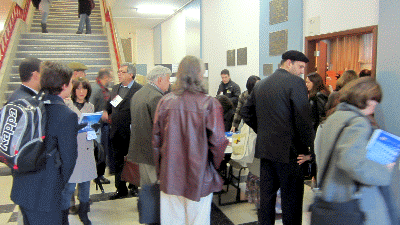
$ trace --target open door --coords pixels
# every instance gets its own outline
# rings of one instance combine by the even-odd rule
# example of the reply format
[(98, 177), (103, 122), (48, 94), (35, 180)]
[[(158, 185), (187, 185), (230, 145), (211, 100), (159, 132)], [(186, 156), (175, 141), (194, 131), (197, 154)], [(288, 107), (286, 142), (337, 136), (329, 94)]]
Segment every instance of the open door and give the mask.
[(327, 45), (325, 42), (321, 41), (320, 40), (317, 44), (317, 52), (316, 57), (317, 63), (317, 72), (322, 78), (325, 84), (326, 84), (326, 80), (327, 64)]

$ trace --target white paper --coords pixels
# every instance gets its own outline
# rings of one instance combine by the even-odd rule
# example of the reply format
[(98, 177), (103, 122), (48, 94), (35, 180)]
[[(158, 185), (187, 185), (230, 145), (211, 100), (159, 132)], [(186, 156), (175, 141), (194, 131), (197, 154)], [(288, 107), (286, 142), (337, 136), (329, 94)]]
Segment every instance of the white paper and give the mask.
[(93, 140), (97, 138), (96, 132), (93, 130), (89, 131), (87, 133), (87, 140)]

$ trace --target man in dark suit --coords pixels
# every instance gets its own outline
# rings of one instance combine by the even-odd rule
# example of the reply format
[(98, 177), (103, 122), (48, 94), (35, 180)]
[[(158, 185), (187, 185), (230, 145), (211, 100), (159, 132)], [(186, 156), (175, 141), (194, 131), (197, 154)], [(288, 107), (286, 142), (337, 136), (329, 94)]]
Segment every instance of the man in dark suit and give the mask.
[(304, 162), (304, 155), (308, 155), (308, 147), (312, 146), (314, 135), (311, 119), (311, 114), (305, 82), (299, 75), (303, 74), (305, 65), (309, 60), (303, 53), (292, 50), (282, 54), (281, 68), (277, 70), (273, 74), (257, 83), (242, 110), (242, 118), (257, 134), (255, 157), (261, 158), (260, 173), (260, 185), (261, 189), (259, 219), (259, 224), (275, 224), (275, 214), (276, 194), (279, 188), (281, 189), (283, 224), (302, 224), (302, 208), (304, 188), (302, 169), (300, 165)]
[[(129, 147), (131, 114), (130, 109), (130, 103), (132, 96), (143, 86), (134, 81), (136, 73), (136, 69), (132, 63), (123, 63), (118, 70), (118, 78), (121, 83), (113, 86), (109, 103), (107, 105), (107, 111), (111, 118), (111, 123), (110, 138), (112, 147), (110, 153), (111, 163), (114, 162), (115, 172), (115, 186), (118, 192), (110, 198), (115, 199), (126, 197), (128, 194), (128, 189), (126, 186), (126, 182), (121, 180), (121, 175), (124, 164), (124, 157), (127, 155)], [(133, 195), (137, 194), (137, 187), (133, 185), (129, 185)]]
[(77, 155), (77, 142), (78, 120), (77, 115), (65, 105), (63, 99), (69, 97), (72, 87), (71, 79), (72, 71), (65, 65), (58, 63), (44, 61), (41, 74), (41, 88), (48, 93), (43, 100), (50, 100), (52, 104), (46, 105), (47, 121), (44, 143), (48, 158), (45, 165), (37, 171), (23, 174), (17, 172), (13, 172), (13, 184), (11, 192), (11, 199), (20, 206), (21, 211), (25, 225), (58, 224), (65, 224), (64, 222), (68, 221), (68, 209), (61, 212), (61, 193), (68, 181), (72, 173), (76, 163)]
[(36, 58), (25, 58), (21, 63), (19, 67), (19, 72), (20, 78), (22, 83), (19, 88), (15, 90), (6, 103), (14, 101), (18, 99), (22, 99), (30, 97), (36, 95), (40, 89), (40, 70), (41, 60), (40, 60)]
[(154, 152), (152, 144), (152, 136), (153, 122), (157, 106), (159, 101), (168, 89), (170, 84), (170, 80), (171, 70), (162, 66), (155, 66), (147, 76), (148, 83), (134, 95), (131, 101), (131, 133), (129, 151), (127, 157), (128, 160), (139, 164), (140, 182), (140, 186), (157, 182), (157, 176), (153, 156)]

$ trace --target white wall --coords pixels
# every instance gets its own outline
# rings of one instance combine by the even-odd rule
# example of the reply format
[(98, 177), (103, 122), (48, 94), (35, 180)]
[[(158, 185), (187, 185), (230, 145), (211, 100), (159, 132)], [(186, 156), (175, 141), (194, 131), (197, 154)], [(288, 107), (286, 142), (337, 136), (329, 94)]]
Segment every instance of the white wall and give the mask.
[(170, 64), (179, 63), (186, 54), (185, 29), (185, 16), (183, 12), (179, 12), (173, 17), (167, 21), (161, 24), (162, 42), (162, 64)]
[(153, 54), (154, 56), (153, 50), (154, 52), (153, 43), (153, 30), (149, 29), (137, 29), (136, 32), (136, 63), (139, 64), (147, 64), (147, 68), (149, 72), (153, 67), (154, 65), (154, 59)]
[(303, 28), (304, 36), (313, 36), (318, 34), (309, 35), (309, 31), (308, 28), (310, 27), (309, 20), (310, 18), (319, 17), (320, 26), (319, 27), (319, 34), (324, 34), (341, 31), (357, 28), (370, 26), (374, 25), (378, 25), (379, 4), (379, 0), (303, 0), (304, 8), (304, 23)]
[[(249, 75), (259, 75), (259, 19), (260, 7), (259, 0), (238, 0), (234, 1), (216, 0), (202, 0), (202, 36), (203, 62), (208, 63), (209, 73), (209, 94), (214, 97), (221, 81), (220, 72), (225, 68), (230, 71), (231, 79), (241, 87), (242, 92), (247, 89), (245, 87)], [(227, 67), (227, 50), (242, 48), (247, 47), (247, 65)]]

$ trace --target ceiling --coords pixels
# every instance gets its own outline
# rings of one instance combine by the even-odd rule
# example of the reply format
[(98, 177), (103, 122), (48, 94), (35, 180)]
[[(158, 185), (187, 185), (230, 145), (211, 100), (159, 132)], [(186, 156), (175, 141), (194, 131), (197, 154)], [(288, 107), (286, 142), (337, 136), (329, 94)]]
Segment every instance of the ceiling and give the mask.
[[(142, 29), (150, 29), (152, 28), (170, 16), (172, 14), (149, 14), (139, 13), (134, 9), (144, 5), (149, 6), (164, 6), (171, 7), (175, 8), (175, 11), (180, 9), (188, 3), (193, 0), (115, 0), (113, 4), (112, 11), (113, 19), (122, 20), (129, 19), (131, 27)], [(135, 21), (132, 23), (131, 21)]]

